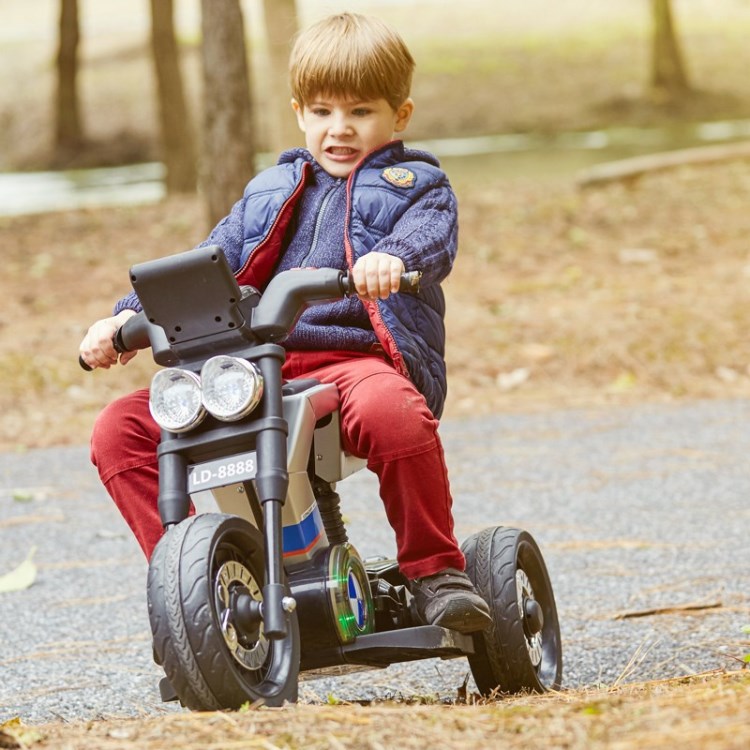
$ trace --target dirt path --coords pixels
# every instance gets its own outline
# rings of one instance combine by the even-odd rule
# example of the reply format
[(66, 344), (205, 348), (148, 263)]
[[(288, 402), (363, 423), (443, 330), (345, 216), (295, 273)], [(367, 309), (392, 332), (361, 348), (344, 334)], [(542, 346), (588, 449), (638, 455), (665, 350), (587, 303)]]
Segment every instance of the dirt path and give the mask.
[[(528, 529), (542, 546), (555, 590), (563, 634), (566, 687), (587, 689), (738, 667), (749, 646), (741, 628), (750, 622), (750, 549), (746, 543), (750, 486), (750, 402), (718, 401), (679, 407), (647, 407), (565, 411), (447, 420), (443, 427), (460, 539), (487, 525), (510, 525)], [(30, 589), (0, 596), (4, 615), (0, 623), (1, 654), (0, 719), (19, 715), (26, 723), (162, 714), (156, 688), (160, 670), (151, 662), (150, 633), (145, 604), (145, 561), (89, 465), (85, 448), (30, 450), (20, 462), (14, 454), (0, 454), (3, 500), (0, 504), (0, 571), (10, 570), (36, 548), (37, 579)], [(383, 699), (455, 700), (469, 670), (464, 659), (447, 662), (428, 661), (302, 684), (303, 703)], [(351, 536), (363, 556), (394, 553), (372, 475), (360, 474), (340, 485)]]

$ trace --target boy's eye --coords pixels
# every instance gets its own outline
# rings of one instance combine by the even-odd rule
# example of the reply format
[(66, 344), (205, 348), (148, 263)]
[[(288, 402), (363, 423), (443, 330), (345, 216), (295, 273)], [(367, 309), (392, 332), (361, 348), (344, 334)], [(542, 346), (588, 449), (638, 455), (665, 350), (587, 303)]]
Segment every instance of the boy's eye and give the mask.
[(372, 111), (366, 108), (357, 108), (353, 110), (353, 114), (357, 117), (364, 117), (366, 116)]
[(321, 107), (316, 107), (311, 110), (314, 115), (318, 117), (323, 117), (327, 116), (331, 113), (328, 109)]

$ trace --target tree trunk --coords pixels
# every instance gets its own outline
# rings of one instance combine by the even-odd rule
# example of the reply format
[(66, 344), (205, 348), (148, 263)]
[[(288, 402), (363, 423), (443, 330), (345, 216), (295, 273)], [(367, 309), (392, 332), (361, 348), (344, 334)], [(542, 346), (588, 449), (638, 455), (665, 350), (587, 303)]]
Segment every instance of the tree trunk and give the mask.
[(80, 38), (78, 6), (78, 0), (61, 0), (59, 23), (59, 46), (56, 60), (57, 74), (57, 86), (55, 108), (55, 147), (58, 151), (79, 148), (84, 139), (77, 88), (78, 56), (78, 47)]
[(263, 0), (263, 5), (268, 53), (269, 74), (265, 86), (266, 96), (271, 105), (269, 109), (269, 127), (270, 131), (269, 148), (275, 153), (303, 144), (303, 139), (290, 105), (291, 91), (289, 83), (288, 66), (292, 40), (299, 28), (296, 5), (296, 0)]
[(678, 38), (674, 27), (671, 0), (651, 0), (653, 24), (653, 43), (651, 84), (652, 90), (658, 94), (672, 98), (678, 98), (688, 92), (690, 88)]
[(242, 11), (238, 0), (201, 0), (202, 17), (204, 86), (204, 122), (202, 184), (207, 203), (208, 216), (212, 225), (228, 213), (233, 203), (241, 197), (245, 185), (253, 173), (254, 163), (253, 128), (251, 118), (250, 90)]
[(195, 191), (197, 180), (196, 161), (192, 133), (179, 62), (179, 53), (174, 31), (173, 12), (173, 0), (150, 0), (151, 10), (151, 43), (157, 84), (162, 150), (167, 172), (166, 185), (168, 193), (183, 193)]

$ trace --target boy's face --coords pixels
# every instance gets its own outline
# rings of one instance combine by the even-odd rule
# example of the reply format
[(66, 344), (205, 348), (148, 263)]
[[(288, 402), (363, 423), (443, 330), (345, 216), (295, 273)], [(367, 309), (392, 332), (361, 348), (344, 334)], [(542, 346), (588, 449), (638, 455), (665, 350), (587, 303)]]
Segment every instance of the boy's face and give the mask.
[(407, 126), (413, 111), (413, 102), (408, 98), (395, 112), (384, 98), (368, 101), (354, 101), (328, 95), (319, 95), (304, 106), (292, 99), (292, 105), (296, 113), (300, 129), (305, 133), (306, 146), (318, 163), (330, 174), (335, 177), (346, 178), (365, 155), (393, 139), (394, 134), (403, 131)]

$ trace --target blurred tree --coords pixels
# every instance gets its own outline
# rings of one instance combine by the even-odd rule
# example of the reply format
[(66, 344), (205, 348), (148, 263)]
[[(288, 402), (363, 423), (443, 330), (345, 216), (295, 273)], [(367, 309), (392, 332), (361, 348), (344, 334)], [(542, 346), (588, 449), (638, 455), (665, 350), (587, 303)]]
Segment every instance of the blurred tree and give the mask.
[(227, 214), (232, 205), (242, 194), (245, 185), (254, 172), (254, 151), (249, 79), (243, 18), (239, 0), (201, 0), (203, 42), (202, 46), (204, 78), (204, 124), (201, 181), (207, 204), (208, 217), (212, 225)]
[(271, 105), (269, 113), (270, 135), (269, 148), (276, 153), (301, 144), (302, 138), (290, 105), (291, 93), (289, 85), (288, 66), (291, 42), (299, 27), (296, 0), (263, 0), (263, 5), (269, 61), (269, 76), (266, 82), (266, 88)]
[(59, 43), (56, 61), (57, 83), (55, 106), (55, 150), (60, 151), (68, 151), (80, 147), (84, 139), (77, 85), (78, 61), (78, 49), (80, 37), (78, 5), (78, 0), (61, 0), (59, 22)]
[(168, 193), (192, 192), (196, 190), (197, 176), (195, 150), (179, 61), (179, 52), (174, 30), (173, 0), (150, 0), (151, 10), (151, 43), (157, 83), (162, 149), (167, 171), (166, 185)]
[(679, 40), (674, 26), (671, 0), (651, 0), (651, 7), (653, 26), (653, 45), (652, 54), (651, 85), (652, 91), (661, 97), (666, 97), (672, 99), (680, 98), (690, 91), (690, 87), (684, 63)]

